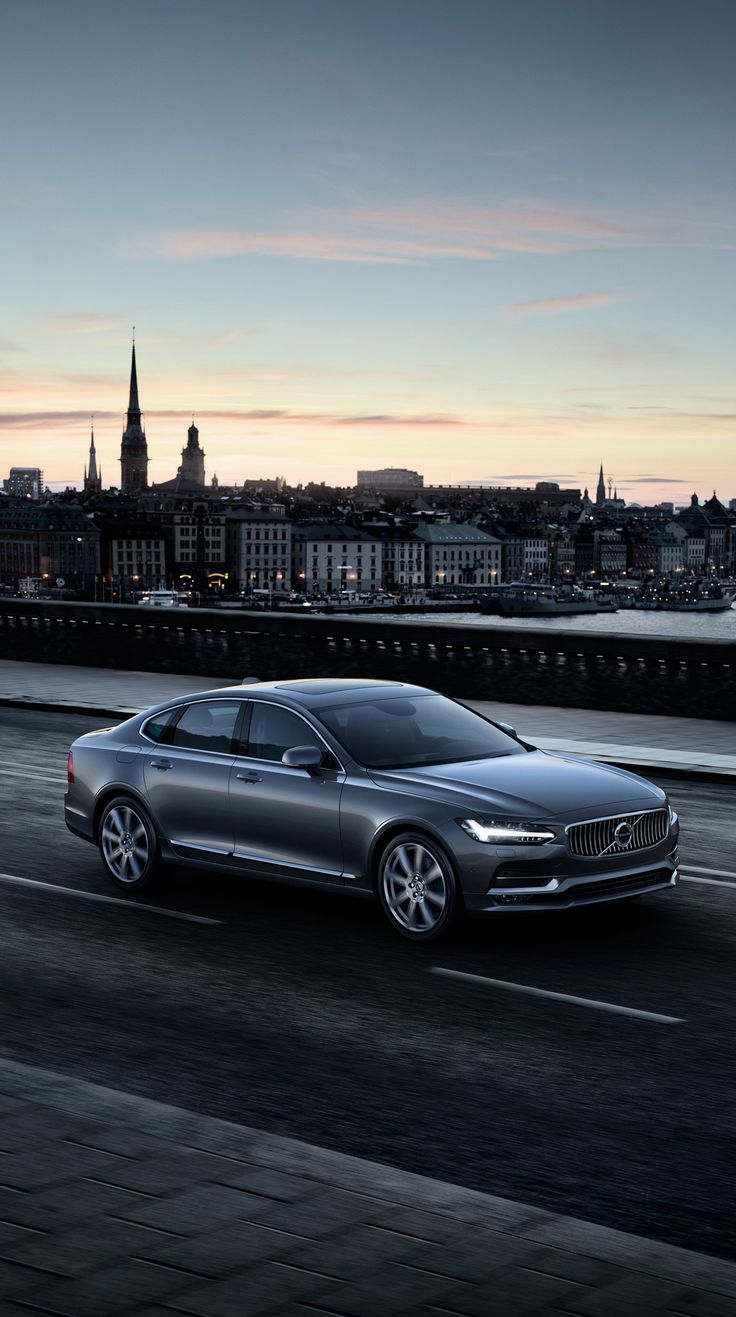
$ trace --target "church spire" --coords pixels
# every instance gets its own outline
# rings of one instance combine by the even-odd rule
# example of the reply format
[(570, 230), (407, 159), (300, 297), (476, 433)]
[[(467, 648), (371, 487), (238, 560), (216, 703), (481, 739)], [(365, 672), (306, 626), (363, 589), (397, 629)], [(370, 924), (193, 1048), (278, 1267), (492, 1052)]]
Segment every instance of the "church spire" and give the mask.
[(97, 494), (101, 492), (101, 471), (98, 472), (96, 457), (96, 451), (94, 437), (93, 418), (91, 418), (91, 429), (89, 455), (89, 463), (85, 467), (84, 472), (83, 489), (85, 494)]
[(128, 425), (135, 424), (140, 425), (141, 418), (138, 394), (137, 372), (136, 365), (135, 343), (133, 340), (132, 351), (130, 385), (128, 409), (127, 415)]
[(601, 463), (596, 493), (596, 506), (601, 507), (606, 503), (606, 493), (605, 480), (603, 468), (603, 464)]
[(91, 421), (91, 441), (89, 455), (88, 480), (97, 482), (98, 478), (94, 437), (93, 420)]

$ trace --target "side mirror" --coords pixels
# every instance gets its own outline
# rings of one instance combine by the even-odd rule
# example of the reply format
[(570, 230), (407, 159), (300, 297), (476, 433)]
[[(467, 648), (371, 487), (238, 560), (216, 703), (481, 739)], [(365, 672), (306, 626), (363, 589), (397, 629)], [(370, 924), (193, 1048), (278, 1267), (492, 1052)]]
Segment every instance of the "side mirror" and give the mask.
[(285, 766), (304, 770), (311, 772), (320, 768), (322, 763), (322, 752), (315, 746), (296, 746), (285, 751), (281, 761)]
[(516, 729), (510, 724), (503, 722), (496, 722), (497, 727), (515, 740), (519, 739)]

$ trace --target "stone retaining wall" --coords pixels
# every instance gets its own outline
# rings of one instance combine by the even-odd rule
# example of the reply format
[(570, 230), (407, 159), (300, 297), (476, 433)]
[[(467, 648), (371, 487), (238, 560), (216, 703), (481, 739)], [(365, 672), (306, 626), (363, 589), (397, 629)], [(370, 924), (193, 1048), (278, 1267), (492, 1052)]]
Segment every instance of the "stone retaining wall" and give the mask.
[(359, 618), (281, 613), (182, 609), (156, 611), (139, 607), (11, 600), (0, 600), (0, 658), (229, 677), (235, 681), (251, 675), (263, 678), (324, 675), (389, 677), (425, 684), (457, 697), (671, 715), (736, 720), (736, 651), (732, 642), (587, 632), (583, 630), (562, 632), (546, 626), (535, 629), (437, 624), (370, 616)]

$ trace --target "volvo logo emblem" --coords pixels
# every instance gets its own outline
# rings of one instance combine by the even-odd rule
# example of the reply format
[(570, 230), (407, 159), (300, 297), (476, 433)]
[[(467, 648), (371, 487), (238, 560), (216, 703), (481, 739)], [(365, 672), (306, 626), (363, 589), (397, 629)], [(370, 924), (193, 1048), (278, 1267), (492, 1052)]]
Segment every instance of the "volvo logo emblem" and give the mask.
[(614, 839), (618, 847), (622, 850), (626, 850), (631, 846), (633, 839), (633, 831), (630, 825), (626, 822), (620, 822), (614, 830)]

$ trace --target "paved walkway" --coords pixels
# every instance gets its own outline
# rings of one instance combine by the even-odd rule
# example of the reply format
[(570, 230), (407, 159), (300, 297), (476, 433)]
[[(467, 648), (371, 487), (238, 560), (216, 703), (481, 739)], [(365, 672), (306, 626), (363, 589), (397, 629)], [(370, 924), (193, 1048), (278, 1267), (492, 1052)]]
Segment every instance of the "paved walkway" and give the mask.
[(1, 1159), (0, 1210), (0, 1312), (6, 1317), (32, 1312), (72, 1317), (172, 1317), (172, 1313), (212, 1317), (502, 1317), (550, 1314), (566, 1317), (732, 1317), (736, 1310), (736, 1264), (549, 1213), (534, 1207), (411, 1174), (5, 1060), (0, 1060)]
[[(539, 706), (505, 704), (479, 701), (476, 706), (488, 716), (513, 723), (521, 735), (544, 749), (554, 749), (634, 767), (736, 776), (736, 723)], [(114, 717), (123, 716), (194, 690), (215, 689), (231, 683), (223, 679), (8, 661), (0, 661), (0, 702), (96, 713)]]

